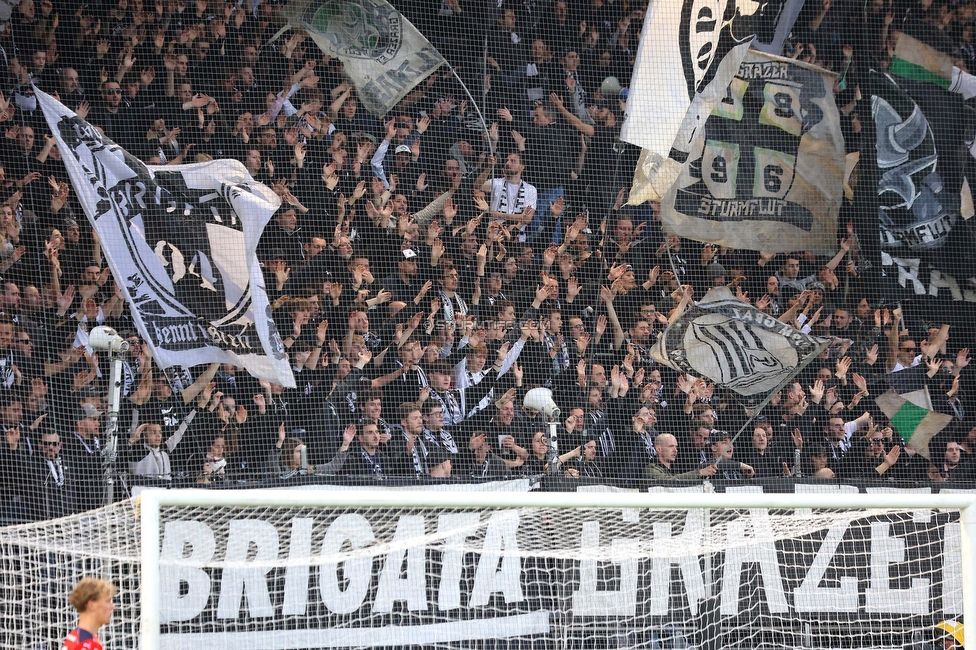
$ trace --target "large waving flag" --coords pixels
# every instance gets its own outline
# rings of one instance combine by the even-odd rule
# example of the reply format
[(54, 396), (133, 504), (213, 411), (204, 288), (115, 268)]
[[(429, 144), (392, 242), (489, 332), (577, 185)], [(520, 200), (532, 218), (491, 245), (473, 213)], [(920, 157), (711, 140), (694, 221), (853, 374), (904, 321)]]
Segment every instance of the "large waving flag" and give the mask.
[(161, 367), (222, 362), (241, 366), (256, 376), (292, 388), (295, 384), (282, 341), (274, 324), (256, 252), (257, 243), (268, 221), (279, 207), (280, 200), (270, 188), (254, 180), (238, 160), (223, 160), (198, 164), (148, 167), (49, 95), (35, 88), (36, 96), (58, 145), (77, 197), (100, 240), (104, 254), (128, 302), (134, 322)]
[(740, 300), (726, 287), (711, 288), (700, 302), (692, 305), (673, 323), (668, 326), (651, 350), (652, 358), (682, 373), (691, 373), (734, 391), (747, 406), (759, 405), (797, 374), (826, 348), (830, 341), (805, 334)]
[(699, 105), (718, 100), (743, 59), (755, 33), (747, 29), (743, 35), (733, 30), (733, 18), (738, 17), (735, 0), (708, 2), (656, 0), (650, 4), (639, 46), (628, 99), (627, 117), (621, 131), (621, 138), (647, 151), (649, 155), (667, 158), (682, 123), (694, 103)]
[(675, 179), (684, 158), (672, 159), (672, 146), (680, 152), (687, 152), (696, 130), (707, 118), (714, 104), (723, 98), (749, 47), (778, 55), (803, 4), (803, 0), (771, 0), (760, 2), (738, 2), (734, 0), (653, 0), (649, 6), (637, 54), (627, 105), (627, 115), (621, 131), (621, 139), (642, 148), (629, 201), (631, 205), (661, 198)]
[(904, 290), (905, 297), (928, 295), (963, 300), (971, 288), (966, 281), (976, 276), (976, 263), (970, 253), (976, 245), (973, 227), (962, 218), (963, 171), (971, 164), (970, 150), (974, 137), (965, 98), (973, 95), (973, 77), (954, 67), (947, 56), (908, 35), (898, 33), (889, 71), (870, 70), (858, 85), (871, 110), (859, 112), (863, 123), (858, 187), (855, 192), (855, 224), (869, 262), (880, 267), (892, 281), (879, 292), (889, 299)]
[(444, 59), (422, 34), (396, 9), (384, 0), (290, 0), (280, 13), (290, 27), (305, 31), (325, 54), (340, 59), (357, 92), (358, 97), (368, 111), (376, 115), (384, 115), (418, 84), (445, 63)]
[[(687, 238), (742, 249), (771, 251), (812, 250), (833, 254), (836, 248), (837, 219), (842, 201), (845, 165), (844, 144), (833, 89), (834, 75), (816, 66), (751, 50), (705, 121), (696, 130), (675, 181), (662, 202), (662, 221), (666, 231)], [(679, 156), (672, 152), (672, 163), (677, 165)]]

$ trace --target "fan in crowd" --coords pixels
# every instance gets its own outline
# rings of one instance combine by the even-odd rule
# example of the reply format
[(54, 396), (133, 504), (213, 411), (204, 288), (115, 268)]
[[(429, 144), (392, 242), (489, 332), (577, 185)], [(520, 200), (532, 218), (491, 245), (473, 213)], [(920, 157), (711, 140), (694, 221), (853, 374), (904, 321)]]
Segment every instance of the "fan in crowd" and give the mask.
[[(663, 231), (659, 204), (625, 205), (639, 151), (619, 141), (626, 99), (603, 80), (628, 87), (644, 15), (639, 3), (503, 2), (490, 10), (470, 1), (403, 4), (408, 18), (423, 29), (470, 87), (483, 89), (486, 126), (451, 70), (437, 71), (384, 116), (368, 114), (341, 62), (324, 55), (304, 33), (289, 30), (275, 41), (280, 3), (259, 0), (251, 13), (235, 2), (119, 1), (91, 4), (21, 0), (0, 36), (6, 67), (0, 80), (0, 113), (7, 145), (0, 149), (0, 405), (0, 517), (6, 522), (45, 518), (96, 507), (104, 502), (105, 398), (110, 361), (87, 345), (90, 327), (111, 325), (131, 343), (124, 360), (116, 496), (138, 484), (195, 485), (299, 481), (325, 475), (358, 482), (487, 480), (546, 474), (573, 481), (703, 480), (760, 481), (796, 478), (955, 482), (976, 480), (976, 408), (969, 350), (973, 329), (949, 326), (950, 314), (880, 303), (865, 264), (867, 243), (843, 227), (830, 254), (739, 250), (679, 238)], [(56, 97), (139, 159), (158, 166), (235, 157), (283, 199), (256, 250), (298, 388), (284, 388), (227, 365), (159, 368), (141, 337), (80, 204), (32, 92), (32, 84)], [(712, 287), (726, 285), (741, 299), (796, 330), (830, 339), (830, 347), (779, 392), (754, 421), (730, 389), (657, 363), (650, 352), (660, 333)], [(857, 110), (869, 110), (853, 84), (859, 67), (885, 60), (885, 36), (892, 21), (953, 56), (952, 29), (972, 22), (972, 5), (912, 0), (910, 12), (879, 3), (861, 5), (807, 2), (794, 31), (792, 55), (839, 72), (850, 70), (836, 97), (852, 142), (858, 134)], [(951, 417), (952, 423), (926, 444), (908, 444), (874, 403), (893, 372), (928, 390), (933, 410)], [(522, 406), (526, 390), (548, 387), (561, 412), (556, 462), (550, 455), (545, 415)], [(204, 281), (187, 258), (187, 273)]]

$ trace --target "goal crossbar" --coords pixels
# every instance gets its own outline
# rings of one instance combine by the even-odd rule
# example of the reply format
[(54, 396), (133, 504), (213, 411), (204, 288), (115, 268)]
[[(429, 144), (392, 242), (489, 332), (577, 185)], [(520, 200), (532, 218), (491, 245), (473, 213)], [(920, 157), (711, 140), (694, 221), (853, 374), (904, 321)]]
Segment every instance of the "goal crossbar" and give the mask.
[(933, 509), (958, 510), (960, 514), (964, 624), (976, 626), (976, 554), (976, 494), (954, 493), (923, 494), (917, 493), (850, 494), (832, 493), (783, 493), (613, 492), (567, 493), (540, 492), (524, 493), (477, 493), (426, 491), (368, 491), (244, 490), (216, 491), (189, 489), (185, 490), (146, 490), (138, 500), (141, 529), (142, 590), (141, 599), (141, 647), (146, 650), (160, 648), (160, 509), (169, 506), (202, 507), (243, 507), (314, 508), (319, 507), (376, 508), (466, 509), (573, 508), (678, 510), (697, 509), (759, 509), (916, 510)]

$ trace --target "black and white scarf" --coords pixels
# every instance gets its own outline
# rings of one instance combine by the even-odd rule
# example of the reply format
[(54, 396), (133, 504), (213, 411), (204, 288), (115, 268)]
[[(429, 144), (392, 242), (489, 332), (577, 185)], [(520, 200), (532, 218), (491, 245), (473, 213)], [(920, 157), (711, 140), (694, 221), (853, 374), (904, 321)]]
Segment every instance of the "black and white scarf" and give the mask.
[(517, 214), (524, 211), (526, 198), (526, 190), (524, 181), (519, 182), (518, 189), (514, 203), (511, 202), (511, 198), (508, 191), (509, 183), (503, 177), (499, 191), (499, 197), (498, 212), (506, 214)]
[(63, 487), (65, 483), (63, 466), (60, 457), (59, 457), (54, 460), (45, 459), (47, 465), (50, 473), (57, 487)]
[(425, 427), (423, 433), (425, 440), (438, 447), (444, 448), (454, 454), (458, 454), (458, 448), (453, 436), (449, 430), (443, 428), (436, 432), (431, 431)]
[(444, 291), (440, 291), (439, 294), (443, 304), (444, 318), (445, 322), (453, 322), (455, 313), (460, 313), (463, 315), (468, 315), (468, 307), (465, 302), (457, 292), (453, 297), (448, 297)]
[(432, 390), (429, 396), (440, 404), (444, 413), (444, 425), (449, 426), (459, 424), (466, 418), (464, 395), (462, 391), (447, 390), (442, 394)]

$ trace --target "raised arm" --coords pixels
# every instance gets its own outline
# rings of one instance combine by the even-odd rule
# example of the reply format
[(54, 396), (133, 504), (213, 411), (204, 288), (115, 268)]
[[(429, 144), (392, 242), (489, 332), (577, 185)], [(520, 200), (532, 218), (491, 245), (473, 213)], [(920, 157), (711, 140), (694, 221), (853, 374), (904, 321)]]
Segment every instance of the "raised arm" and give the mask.
[(614, 331), (613, 348), (616, 350), (620, 349), (625, 338), (625, 335), (613, 305), (613, 294), (611, 289), (605, 286), (601, 287), (600, 298), (604, 301), (607, 311), (608, 318)]
[(897, 364), (897, 352), (899, 347), (902, 311), (900, 307), (893, 309), (891, 328), (889, 335), (887, 356), (886, 361), (886, 368), (887, 372), (892, 372)]
[(218, 362), (214, 362), (190, 385), (185, 388), (181, 394), (184, 404), (188, 404), (195, 399), (202, 389), (212, 381), (220, 365)]
[(595, 127), (584, 122), (577, 116), (566, 108), (560, 96), (556, 93), (550, 93), (550, 101), (570, 124), (584, 135), (592, 138), (595, 134)]

